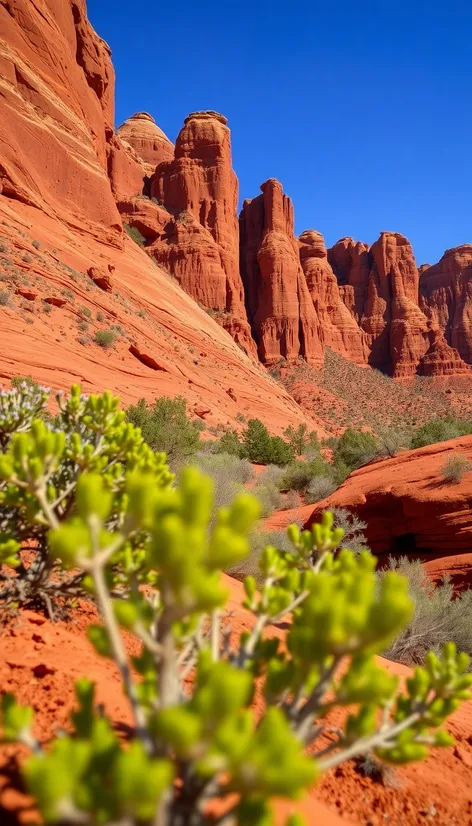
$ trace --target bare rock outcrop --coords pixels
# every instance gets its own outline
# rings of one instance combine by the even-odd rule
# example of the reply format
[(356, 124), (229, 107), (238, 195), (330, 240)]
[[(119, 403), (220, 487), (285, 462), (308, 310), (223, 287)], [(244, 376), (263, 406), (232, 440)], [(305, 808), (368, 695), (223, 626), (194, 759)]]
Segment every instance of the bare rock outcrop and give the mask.
[(323, 347), (328, 346), (346, 358), (358, 364), (366, 364), (368, 352), (367, 337), (359, 327), (353, 314), (355, 298), (353, 288), (348, 286), (340, 287), (337, 279), (328, 260), (326, 248), (322, 234), (314, 230), (307, 230), (299, 236), (299, 254), (308, 289), (313, 302), (318, 320), (318, 334)]
[(120, 140), (132, 148), (143, 165), (145, 173), (150, 176), (155, 172), (156, 168), (160, 163), (173, 160), (174, 154), (174, 146), (164, 132), (160, 129), (151, 115), (144, 112), (135, 114), (123, 123), (118, 129), (116, 134)]
[(245, 200), (240, 218), (241, 234), (241, 270), (246, 292), (246, 306), (261, 360), (266, 364), (273, 364), (281, 358), (294, 360), (301, 356), (310, 363), (320, 365), (323, 359), (323, 350), (319, 334), (319, 322), (299, 260), (298, 244), (294, 234), (294, 221), (292, 201), (283, 192), (281, 184), (274, 179), (270, 179), (261, 186), (262, 194), (253, 200)]

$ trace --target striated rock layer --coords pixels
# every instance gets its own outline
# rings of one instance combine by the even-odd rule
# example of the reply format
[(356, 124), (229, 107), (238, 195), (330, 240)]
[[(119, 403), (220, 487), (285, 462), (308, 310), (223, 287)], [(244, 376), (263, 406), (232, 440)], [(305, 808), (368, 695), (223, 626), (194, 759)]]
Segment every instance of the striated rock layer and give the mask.
[(107, 158), (113, 133), (114, 109), (114, 73), (107, 44), (97, 36), (86, 17), (85, 0), (51, 0), (35, 3), (25, 0), (15, 0), (14, 4), (0, 2), (0, 191), (6, 196), (37, 207), (67, 223), (118, 243), (122, 224), (114, 202), (107, 174)]

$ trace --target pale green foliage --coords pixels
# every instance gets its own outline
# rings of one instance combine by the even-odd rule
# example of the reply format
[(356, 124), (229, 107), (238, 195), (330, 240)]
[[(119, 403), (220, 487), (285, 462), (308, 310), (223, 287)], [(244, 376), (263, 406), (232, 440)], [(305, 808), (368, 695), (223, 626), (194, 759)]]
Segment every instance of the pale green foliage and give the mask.
[(472, 636), (470, 619), (472, 612), (472, 589), (455, 594), (453, 584), (446, 579), (439, 583), (434, 584), (419, 560), (411, 560), (406, 557), (388, 559), (390, 570), (396, 571), (408, 579), (414, 606), (414, 613), (409, 623), (395, 639), (384, 654), (389, 658), (409, 665), (423, 663), (426, 654), (431, 650), (439, 653), (444, 643), (450, 640), (454, 641), (460, 650), (472, 655)]
[[(33, 714), (8, 695), (3, 700), (3, 738), (19, 741), (34, 752), (24, 765), (24, 777), (47, 823), (142, 826), (203, 826), (209, 823), (208, 804), (218, 799), (223, 810), (219, 822), (244, 826), (272, 825), (271, 797), (297, 798), (326, 770), (368, 751), (394, 764), (426, 757), (431, 746), (451, 745), (452, 738), (440, 727), (463, 699), (470, 699), (469, 657), (447, 643), (440, 658), (430, 653), (400, 693), (398, 680), (379, 666), (374, 656), (387, 648), (411, 619), (413, 608), (405, 578), (391, 571), (378, 582), (375, 557), (339, 548), (344, 535), (329, 512), (307, 532), (292, 524), (287, 533), (290, 544), (284, 551), (267, 544), (260, 553), (260, 588), (253, 576), (246, 577), (244, 606), (252, 617), (248, 630), (231, 638), (223, 618), (228, 594), (220, 570), (240, 565), (250, 552), (250, 536), (261, 510), (256, 498), (245, 492), (215, 514), (213, 481), (195, 468), (186, 468), (174, 488), (161, 456), (155, 457), (143, 442), (139, 430), (124, 422), (110, 393), (84, 400), (77, 389), (61, 405), (62, 429), (52, 429), (35, 419), (27, 433), (13, 434), (0, 461), (3, 514), (13, 508), (24, 524), (44, 530), (44, 552), (60, 570), (79, 572), (102, 613), (103, 625), (90, 628), (90, 638), (99, 653), (117, 662), (134, 721), (134, 733), (124, 746), (107, 719), (96, 713), (93, 687), (86, 678), (77, 684), (78, 710), (72, 714), (72, 728), (44, 750), (35, 739)], [(323, 737), (327, 712), (339, 706), (347, 708), (344, 727), (327, 746)], [(129, 660), (121, 629), (132, 631), (142, 641), (142, 654)], [(284, 618), (291, 619), (284, 646), (269, 628)], [(262, 704), (257, 714), (251, 709), (256, 677)], [(63, 496), (73, 483), (73, 499), (66, 511)], [(15, 521), (6, 519), (7, 529), (15, 539)], [(301, 826), (301, 818), (290, 818), (287, 824)], [(124, 457), (113, 465), (110, 455)]]
[[(76, 487), (79, 476), (86, 471), (100, 473), (107, 489), (113, 497), (113, 507), (106, 526), (113, 530), (123, 519), (123, 490), (127, 473), (140, 469), (154, 472), (159, 483), (166, 487), (173, 481), (163, 455), (155, 453), (145, 444), (140, 431), (125, 420), (125, 413), (119, 410), (119, 401), (109, 393), (98, 396), (81, 396), (79, 387), (74, 386), (68, 399), (58, 394), (59, 414), (51, 423), (42, 420), (50, 391), (26, 379), (0, 394), (0, 564), (7, 564), (18, 569), (15, 579), (0, 573), (0, 601), (5, 600), (9, 604), (41, 602), (53, 613), (51, 597), (75, 597), (84, 591), (84, 573), (67, 574), (51, 557), (47, 530), (69, 518), (76, 506)], [(28, 569), (21, 563), (21, 550), (27, 546), (30, 557), (32, 539), (35, 545), (34, 558)], [(131, 545), (139, 545), (139, 537)]]
[(452, 483), (457, 483), (461, 481), (466, 474), (472, 470), (472, 464), (466, 455), (459, 453), (453, 453), (445, 462), (441, 468), (441, 473), (445, 480)]

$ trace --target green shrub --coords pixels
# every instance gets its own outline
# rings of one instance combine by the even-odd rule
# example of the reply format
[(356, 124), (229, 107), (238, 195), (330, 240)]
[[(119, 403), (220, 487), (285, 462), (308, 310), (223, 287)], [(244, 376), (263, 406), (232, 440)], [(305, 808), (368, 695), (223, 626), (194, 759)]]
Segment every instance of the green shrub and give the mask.
[(453, 453), (441, 467), (441, 473), (445, 480), (454, 483), (458, 483), (463, 479), (464, 475), (472, 470), (472, 464), (466, 455), (459, 453)]
[(105, 349), (109, 349), (113, 347), (115, 343), (116, 338), (116, 334), (110, 328), (105, 330), (99, 330), (95, 331), (94, 336), (94, 341), (101, 347)]
[(369, 550), (367, 542), (367, 538), (364, 532), (368, 525), (345, 508), (335, 507), (332, 510), (334, 527), (343, 530), (343, 541), (353, 552), (358, 553)]
[[(445, 642), (452, 640), (464, 651), (472, 656), (472, 629), (470, 619), (472, 612), (472, 589), (455, 595), (453, 585), (446, 579), (436, 585), (432, 582), (421, 561), (402, 557), (389, 559), (389, 570), (400, 574), (408, 579), (414, 606), (414, 612), (411, 620), (399, 635), (393, 640), (384, 653), (387, 658), (409, 665), (423, 664), (430, 650), (439, 653)], [(389, 573), (385, 571), (380, 573), (380, 580)]]
[(215, 452), (234, 455), (242, 458), (244, 455), (244, 447), (241, 442), (237, 431), (233, 429), (228, 429), (212, 447)]
[(332, 467), (320, 456), (309, 461), (305, 460), (299, 460), (287, 466), (285, 473), (281, 481), (282, 489), (291, 489), (300, 491), (305, 490), (314, 476), (321, 476), (332, 477)]
[(319, 451), (320, 447), (320, 443), (316, 433), (312, 431), (308, 433), (308, 429), (306, 424), (302, 423), (297, 427), (290, 426), (284, 431), (284, 435), (287, 441), (293, 449), (295, 456), (300, 456), (304, 454), (307, 449)]
[(343, 462), (349, 470), (353, 470), (369, 462), (381, 452), (377, 441), (373, 435), (368, 432), (358, 431), (351, 428), (347, 428), (339, 439), (334, 449), (334, 460)]
[[(291, 546), (287, 551), (268, 545), (260, 553), (260, 589), (254, 577), (244, 579), (249, 628), (230, 642), (221, 617), (229, 599), (220, 572), (242, 563), (250, 551), (249, 535), (260, 513), (256, 500), (246, 493), (214, 515), (212, 481), (194, 468), (187, 468), (174, 489), (163, 458), (147, 449), (138, 430), (125, 422), (111, 394), (85, 399), (76, 387), (67, 401), (59, 400), (63, 425), (55, 430), (34, 419), (26, 390), (0, 395), (0, 431), (8, 440), (0, 456), (1, 562), (21, 573), (20, 546), (31, 537), (42, 537), (43, 574), (51, 564), (58, 576), (84, 581), (101, 614), (103, 624), (89, 627), (89, 638), (99, 654), (115, 661), (130, 708), (132, 726), (126, 744), (97, 706), (93, 684), (85, 676), (76, 684), (77, 706), (71, 716), (71, 726), (45, 749), (33, 736), (33, 709), (18, 705), (12, 695), (2, 697), (3, 740), (19, 742), (31, 752), (21, 773), (46, 823), (143, 826), (206, 826), (208, 805), (220, 801), (221, 821), (253, 826), (272, 823), (271, 798), (299, 798), (326, 771), (367, 752), (395, 764), (425, 758), (431, 747), (451, 745), (454, 739), (441, 727), (462, 699), (471, 699), (472, 675), (466, 674), (471, 659), (448, 642), (439, 658), (432, 652), (400, 689), (398, 678), (384, 670), (375, 660), (411, 621), (413, 610), (406, 579), (391, 571), (378, 580), (370, 553), (334, 552), (343, 540), (342, 530), (333, 528), (333, 516), (325, 512), (322, 523), (303, 533), (294, 525), (287, 530)], [(325, 712), (340, 707), (347, 709), (342, 728), (331, 733), (326, 747)], [(143, 647), (138, 656), (128, 657), (122, 630), (134, 633)], [(285, 645), (265, 631), (290, 615)], [(257, 715), (251, 708), (256, 681), (263, 703)], [(285, 826), (301, 826), (303, 820), (291, 815)], [(7, 587), (18, 578), (6, 574)], [(44, 404), (42, 395), (33, 406)]]
[(452, 417), (446, 417), (444, 418), (433, 418), (424, 424), (413, 433), (411, 443), (411, 448), (417, 448), (444, 441), (472, 433), (472, 423)]
[(195, 454), (200, 447), (200, 435), (198, 427), (188, 418), (185, 399), (181, 397), (172, 398), (162, 397), (155, 400), (154, 404), (150, 405), (144, 399), (140, 399), (136, 405), (128, 407), (126, 414), (128, 420), (137, 427), (139, 427), (147, 444), (155, 451), (161, 451), (166, 454), (172, 466), (179, 467), (182, 462)]
[(124, 222), (123, 227), (125, 231), (132, 240), (139, 246), (143, 248), (145, 247), (145, 238), (136, 227), (133, 227)]
[(85, 316), (86, 319), (91, 320), (92, 316), (92, 312), (90, 308), (84, 305), (82, 305), (82, 306), (78, 308), (78, 312), (82, 315)]
[(243, 436), (243, 441), (244, 455), (252, 462), (260, 464), (268, 464), (285, 465), (290, 463), (294, 458), (293, 450), (290, 445), (285, 442), (279, 437), (275, 437), (271, 436), (263, 422), (257, 419), (250, 419)]

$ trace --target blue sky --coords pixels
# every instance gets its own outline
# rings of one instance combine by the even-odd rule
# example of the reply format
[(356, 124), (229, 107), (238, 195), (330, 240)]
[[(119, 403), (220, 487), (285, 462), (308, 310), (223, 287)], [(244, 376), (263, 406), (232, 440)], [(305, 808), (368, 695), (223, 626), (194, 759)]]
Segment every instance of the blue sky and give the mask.
[(151, 0), (88, 0), (88, 14), (96, 30), (111, 45), (116, 73), (116, 125), (137, 111), (149, 111), (173, 141), (189, 111), (212, 108), (227, 115), (232, 134), (233, 164), (239, 179), (241, 199), (258, 195), (260, 184), (269, 177), (277, 177), (294, 201), (297, 234), (310, 227), (322, 231), (329, 246), (346, 234), (371, 244), (382, 230), (400, 231), (412, 241), (418, 263), (435, 262), (447, 248), (472, 241), (472, 4), (467, 0), (408, 0), (322, 0), (210, 0), (170, 2)]

